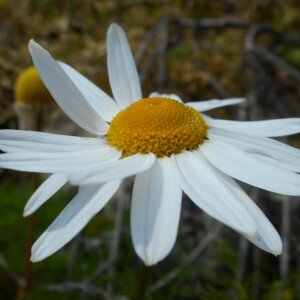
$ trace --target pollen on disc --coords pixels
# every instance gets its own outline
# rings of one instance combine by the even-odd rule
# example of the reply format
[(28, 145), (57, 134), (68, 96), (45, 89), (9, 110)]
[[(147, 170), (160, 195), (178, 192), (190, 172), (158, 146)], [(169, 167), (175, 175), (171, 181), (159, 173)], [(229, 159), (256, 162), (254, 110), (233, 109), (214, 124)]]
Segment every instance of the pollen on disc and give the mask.
[(170, 156), (173, 154), (177, 154), (185, 150), (193, 150), (203, 143), (206, 137), (207, 126), (200, 114), (194, 109), (175, 100), (166, 98), (145, 98), (134, 103), (116, 115), (112, 121), (107, 136), (108, 143), (122, 152), (124, 156), (129, 156), (138, 153), (146, 154), (147, 153), (153, 153), (158, 157)]

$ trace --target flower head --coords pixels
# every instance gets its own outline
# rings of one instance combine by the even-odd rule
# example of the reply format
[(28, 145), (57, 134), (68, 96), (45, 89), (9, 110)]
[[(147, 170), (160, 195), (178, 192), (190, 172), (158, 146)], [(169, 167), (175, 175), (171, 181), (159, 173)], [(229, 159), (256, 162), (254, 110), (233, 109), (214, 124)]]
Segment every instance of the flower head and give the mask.
[(16, 80), (15, 87), (14, 86), (15, 94), (15, 102), (20, 103), (27, 105), (33, 105), (48, 104), (54, 101), (53, 100), (50, 94), (43, 83), (35, 67), (34, 66), (30, 66), (19, 74)]
[(125, 34), (119, 26), (111, 25), (108, 31), (108, 70), (113, 99), (68, 65), (54, 60), (47, 51), (33, 41), (29, 42), (29, 49), (36, 67), (42, 79), (55, 100), (71, 119), (84, 129), (97, 136), (93, 138), (56, 135), (47, 133), (6, 130), (0, 131), (0, 147), (6, 153), (0, 155), (0, 166), (11, 169), (52, 174), (36, 191), (26, 205), (24, 214), (28, 215), (34, 212), (67, 182), (79, 185), (79, 191), (57, 218), (35, 243), (32, 249), (32, 261), (39, 261), (54, 253), (70, 240), (97, 214), (116, 192), (124, 178), (135, 175), (131, 207), (131, 229), (134, 248), (139, 257), (149, 266), (161, 260), (171, 251), (176, 239), (180, 217), (182, 192), (186, 193), (193, 202), (208, 214), (239, 232), (263, 250), (278, 255), (282, 250), (281, 240), (275, 229), (262, 212), (233, 179), (237, 179), (257, 187), (273, 192), (290, 195), (300, 195), (300, 176), (294, 172), (300, 172), (300, 157), (299, 150), (269, 138), (300, 132), (300, 119), (291, 119), (245, 122), (218, 120), (207, 117), (203, 112), (219, 107), (241, 103), (243, 99), (216, 100), (184, 103), (175, 95), (162, 95), (155, 93), (143, 99), (138, 75)]
[(206, 137), (207, 127), (202, 117), (196, 110), (177, 101), (172, 99), (153, 97), (139, 100), (117, 114), (111, 122), (107, 136), (107, 142), (123, 153), (123, 156), (129, 156), (138, 153), (146, 154), (151, 152), (160, 158), (180, 153), (186, 150), (193, 150), (197, 149), (199, 145), (203, 143)]

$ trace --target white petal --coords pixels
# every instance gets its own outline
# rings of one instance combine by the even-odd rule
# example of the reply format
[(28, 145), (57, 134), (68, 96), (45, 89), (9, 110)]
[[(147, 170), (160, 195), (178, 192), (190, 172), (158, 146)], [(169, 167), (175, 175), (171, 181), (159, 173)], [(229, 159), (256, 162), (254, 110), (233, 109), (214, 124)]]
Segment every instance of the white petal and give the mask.
[(214, 127), (231, 130), (231, 131), (238, 132), (246, 134), (267, 137), (276, 137), (290, 135), (295, 134), (300, 132), (300, 118), (293, 118), (279, 119), (259, 121), (234, 121), (215, 119), (211, 118), (207, 120), (209, 126)]
[(67, 176), (64, 174), (54, 174), (50, 176), (49, 176), (47, 180), (44, 181), (34, 193), (28, 201), (25, 207), (23, 215), (27, 216), (33, 213), (51, 197), (65, 184), (67, 183)]
[(250, 235), (254, 235), (257, 228), (256, 223), (254, 219), (239, 201), (239, 199), (227, 188), (219, 174), (215, 172), (213, 167), (208, 163), (200, 152), (195, 151), (193, 152), (187, 152), (177, 155), (172, 156), (172, 160), (177, 177), (184, 192), (190, 197), (193, 202), (208, 214), (234, 229)]
[(145, 171), (151, 167), (154, 163), (156, 159), (154, 154), (137, 154), (118, 160), (108, 162), (96, 167), (92, 170), (89, 170), (87, 173), (81, 172), (70, 176), (70, 183), (75, 184), (85, 185), (94, 184), (111, 180), (119, 179), (131, 176)]
[(157, 92), (152, 92), (149, 96), (149, 98), (154, 98), (159, 97), (171, 99), (176, 100), (181, 103), (183, 103), (182, 99), (177, 95), (175, 94), (161, 94)]
[(103, 135), (107, 133), (108, 126), (105, 122), (89, 103), (75, 85), (59, 64), (59, 63), (54, 60), (48, 52), (32, 40), (29, 43), (29, 48), (34, 64), (37, 69), (40, 76), (46, 86), (56, 102), (72, 120), (84, 129), (96, 135)]
[(256, 158), (260, 161), (264, 161), (264, 162), (275, 166), (281, 169), (294, 172), (300, 172), (300, 170), (299, 165), (291, 163), (288, 163), (282, 162), (271, 157), (269, 157), (259, 154), (252, 154), (252, 156)]
[(256, 221), (258, 226), (258, 230), (256, 235), (251, 237), (246, 235), (244, 236), (257, 246), (267, 252), (277, 255), (281, 254), (282, 250), (282, 242), (280, 236), (276, 230), (267, 218), (260, 209), (249, 197), (238, 185), (233, 179), (226, 175), (220, 172), (220, 174), (223, 178), (228, 186), (231, 190), (246, 208), (251, 214)]
[(122, 153), (109, 146), (102, 146), (102, 148), (96, 149), (98, 150), (75, 152), (54, 153), (24, 152), (10, 153), (0, 154), (0, 167), (4, 168), (30, 172), (57, 173), (69, 173), (83, 171), (93, 169), (110, 160), (118, 160)]
[(217, 128), (210, 128), (208, 131), (208, 138), (214, 141), (219, 141), (233, 146), (241, 150), (245, 151), (254, 155), (258, 155), (260, 159), (264, 159), (282, 168), (292, 171), (296, 172), (300, 172), (300, 150), (280, 142), (268, 138), (248, 135)]
[(289, 195), (300, 195), (300, 175), (279, 168), (265, 161), (251, 155), (238, 149), (223, 143), (207, 140), (200, 148), (200, 149), (207, 159), (217, 168), (229, 175), (237, 179), (257, 187), (273, 192)]
[(174, 177), (170, 163), (169, 158), (158, 159), (152, 168), (145, 172), (136, 176), (133, 190), (131, 212), (131, 228), (133, 244), (136, 252), (146, 265), (151, 265), (155, 264), (167, 256), (173, 247), (176, 240), (180, 216), (182, 192), (180, 187)]
[(81, 151), (91, 149), (95, 149), (104, 145), (104, 141), (99, 138), (76, 137), (74, 136), (60, 135), (49, 133), (32, 131), (20, 130), (0, 130), (0, 150), (8, 152), (28, 152), (26, 151), (35, 152), (68, 152)]
[(185, 103), (186, 105), (190, 106), (199, 111), (202, 112), (217, 108), (226, 106), (235, 105), (242, 103), (245, 101), (245, 98), (234, 98), (230, 99), (222, 100), (214, 99), (206, 101), (189, 102)]
[(91, 186), (82, 189), (70, 203), (65, 208), (56, 219), (40, 237), (35, 243), (32, 248), (32, 254), (31, 261), (34, 262), (40, 261), (57, 251), (72, 239), (103, 207), (108, 202), (120, 185), (120, 181), (112, 181), (114, 182), (109, 182), (103, 185)]
[(140, 82), (138, 74), (134, 60), (125, 34), (122, 28), (116, 24), (112, 24), (108, 29), (107, 42), (108, 67), (109, 79), (113, 94), (115, 99), (121, 108), (124, 109), (135, 101), (139, 100), (142, 98)]
[(77, 87), (89, 103), (105, 121), (110, 122), (115, 115), (121, 110), (114, 100), (98, 87), (93, 83), (70, 66), (64, 63), (59, 62), (60, 65), (72, 80)]

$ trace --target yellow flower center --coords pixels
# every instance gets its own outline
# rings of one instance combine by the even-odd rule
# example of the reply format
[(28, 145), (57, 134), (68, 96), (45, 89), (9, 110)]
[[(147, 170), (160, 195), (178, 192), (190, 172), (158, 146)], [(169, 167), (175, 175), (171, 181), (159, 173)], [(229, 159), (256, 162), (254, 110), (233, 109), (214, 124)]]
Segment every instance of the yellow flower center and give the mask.
[(35, 67), (31, 66), (20, 73), (16, 80), (15, 87), (15, 101), (19, 103), (30, 105), (39, 105), (48, 104), (54, 101), (53, 100), (50, 94), (44, 85)]
[(123, 156), (129, 156), (138, 153), (146, 154), (147, 153), (153, 153), (158, 157), (170, 156), (173, 154), (177, 154), (185, 150), (193, 150), (203, 143), (206, 137), (207, 126), (200, 114), (196, 110), (177, 101), (172, 99), (162, 98), (146, 98), (138, 101), (117, 114), (112, 121), (107, 136), (108, 143), (123, 152)]

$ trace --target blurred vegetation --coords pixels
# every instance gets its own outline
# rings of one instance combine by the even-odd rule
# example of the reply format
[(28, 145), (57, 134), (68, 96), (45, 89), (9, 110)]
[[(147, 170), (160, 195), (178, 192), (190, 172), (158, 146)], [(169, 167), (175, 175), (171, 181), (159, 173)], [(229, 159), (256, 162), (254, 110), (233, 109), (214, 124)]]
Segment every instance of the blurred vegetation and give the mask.
[[(300, 8), (298, 0), (247, 0), (243, 1), (225, 0), (221, 1), (197, 0), (152, 1), (148, 0), (81, 1), (77, 0), (62, 1), (54, 0), (36, 1), (0, 0), (0, 122), (1, 128), (17, 128), (17, 120), (13, 108), (14, 95), (13, 88), (17, 75), (32, 63), (26, 46), (31, 37), (48, 49), (56, 59), (67, 62), (93, 81), (110, 94), (106, 63), (106, 30), (113, 21), (124, 27), (134, 52), (138, 54), (148, 34), (164, 19), (185, 19), (194, 20), (231, 18), (250, 24), (266, 24), (276, 30), (299, 36), (300, 20)], [(186, 28), (178, 26), (177, 22), (170, 22), (167, 48), (162, 58), (166, 66), (162, 70), (157, 56), (151, 64), (151, 56), (156, 50), (155, 42), (150, 42), (139, 61), (138, 67), (142, 75), (144, 96), (154, 90), (180, 94), (186, 101), (233, 96), (252, 95), (253, 85), (264, 90), (265, 96), (256, 103), (261, 106), (261, 116), (281, 117), (282, 108), (271, 112), (272, 105), (281, 102), (267, 102), (275, 97), (282, 99), (291, 114), (299, 115), (300, 84), (284, 70), (258, 60), (258, 64), (267, 71), (253, 80), (257, 74), (255, 68), (250, 67), (245, 57), (245, 28), (212, 30), (197, 30), (193, 27)], [(224, 227), (218, 235), (192, 264), (184, 265), (185, 259), (214, 224), (189, 202), (185, 201), (178, 240), (170, 256), (153, 268), (146, 299), (204, 299), (208, 300), (239, 299), (285, 300), (300, 299), (300, 281), (299, 240), (293, 240), (298, 247), (293, 248), (288, 276), (279, 278), (279, 260), (249, 245), (245, 258), (241, 257), (239, 247), (241, 241), (238, 235)], [(113, 281), (114, 287), (114, 299), (128, 299), (132, 294), (139, 268), (139, 262), (132, 248), (129, 227), (129, 217), (130, 193), (125, 193), (126, 207), (124, 223), (122, 229), (120, 253), (118, 258), (114, 277), (104, 270), (88, 285), (72, 284), (84, 281), (93, 274), (100, 263), (106, 261), (114, 228), (115, 203), (111, 204), (86, 227), (81, 235), (58, 253), (42, 262), (34, 264), (30, 286), (25, 299), (105, 299), (101, 292)], [(24, 270), (24, 251), (28, 220), (22, 218), (23, 207), (33, 190), (32, 184), (33, 176), (2, 170), (0, 192), (0, 299), (15, 299), (19, 282)], [(36, 238), (40, 235), (76, 192), (67, 186), (37, 212)], [(257, 41), (258, 44), (271, 50), (288, 64), (299, 70), (300, 66), (300, 48), (298, 43), (283, 43), (273, 49), (271, 44), (274, 38), (267, 34), (262, 34)], [(266, 212), (277, 228), (280, 228), (280, 204), (264, 194)], [(158, 290), (151, 287), (173, 269), (180, 267), (178, 275)], [(234, 111), (221, 110), (218, 115), (225, 117)], [(56, 124), (52, 124), (52, 131), (66, 131)], [(294, 215), (299, 217), (299, 206)]]

